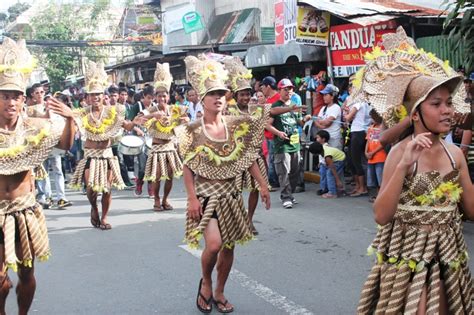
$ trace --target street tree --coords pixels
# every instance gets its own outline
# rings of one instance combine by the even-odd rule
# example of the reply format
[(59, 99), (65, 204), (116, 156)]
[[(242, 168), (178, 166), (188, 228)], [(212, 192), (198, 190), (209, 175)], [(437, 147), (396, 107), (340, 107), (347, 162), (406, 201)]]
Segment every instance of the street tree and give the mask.
[[(464, 44), (465, 52), (465, 64), (463, 65), (468, 74), (474, 71), (474, 25), (473, 21), (474, 17), (474, 4), (473, 0), (458, 0), (454, 1), (446, 0), (442, 3), (445, 5), (446, 9), (450, 11), (443, 25), (445, 32), (449, 34), (449, 38), (453, 41), (454, 45), (453, 50), (457, 49), (462, 42)], [(462, 14), (462, 18), (458, 18), (461, 16)]]
[(11, 22), (15, 21), (19, 15), (25, 11), (30, 8), (30, 4), (25, 2), (18, 2), (8, 8), (7, 10), (8, 14), (8, 21)]
[(51, 83), (53, 90), (57, 90), (61, 89), (64, 81), (68, 75), (81, 72), (82, 58), (85, 57), (95, 61), (106, 58), (107, 53), (103, 48), (95, 47), (67, 47), (67, 41), (94, 40), (94, 34), (100, 22), (107, 17), (107, 10), (111, 1), (103, 0), (96, 0), (89, 4), (83, 4), (79, 5), (70, 3), (62, 4), (59, 11), (56, 3), (50, 3), (44, 7), (42, 11), (32, 19), (32, 27), (34, 31), (34, 38), (37, 40), (57, 40), (62, 42), (62, 45), (56, 47), (46, 46), (35, 49), (40, 58)]

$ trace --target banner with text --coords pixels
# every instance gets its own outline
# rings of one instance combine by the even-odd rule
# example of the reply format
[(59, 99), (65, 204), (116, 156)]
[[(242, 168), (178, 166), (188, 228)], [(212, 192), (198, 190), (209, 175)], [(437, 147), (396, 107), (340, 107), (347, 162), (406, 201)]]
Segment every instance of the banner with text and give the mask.
[(383, 34), (395, 32), (397, 26), (396, 21), (391, 20), (372, 25), (363, 26), (356, 24), (348, 24), (333, 26), (330, 27), (330, 48), (332, 60), (333, 72), (334, 77), (347, 77), (354, 73), (364, 65), (363, 55), (368, 51), (372, 51), (374, 46), (381, 46), (381, 40)]
[(298, 9), (297, 23), (296, 38), (296, 42), (309, 45), (328, 46), (330, 18), (329, 12), (317, 10), (311, 7), (299, 6)]
[(297, 0), (277, 0), (274, 7), (275, 11), (275, 44), (280, 45), (285, 44), (296, 39), (297, 10)]

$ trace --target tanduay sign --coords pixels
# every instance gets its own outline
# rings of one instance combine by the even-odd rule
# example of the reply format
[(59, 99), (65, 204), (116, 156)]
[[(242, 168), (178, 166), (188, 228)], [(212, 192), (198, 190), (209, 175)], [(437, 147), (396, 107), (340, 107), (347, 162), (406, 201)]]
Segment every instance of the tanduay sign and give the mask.
[(363, 55), (368, 51), (372, 51), (374, 46), (381, 46), (382, 35), (388, 33), (392, 33), (396, 31), (397, 23), (393, 20), (388, 21), (366, 26), (362, 26), (357, 24), (348, 24), (333, 26), (330, 27), (330, 42), (329, 47), (331, 52), (332, 62), (332, 70), (334, 77), (347, 77), (354, 73), (364, 65)]

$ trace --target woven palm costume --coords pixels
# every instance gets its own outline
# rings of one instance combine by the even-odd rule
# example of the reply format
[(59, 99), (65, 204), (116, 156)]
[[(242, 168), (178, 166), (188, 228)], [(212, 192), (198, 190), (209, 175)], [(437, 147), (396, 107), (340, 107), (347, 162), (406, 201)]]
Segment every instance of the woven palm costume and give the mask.
[[(234, 94), (240, 91), (247, 90), (251, 90), (250, 81), (252, 77), (251, 71), (245, 67), (239, 57), (232, 57), (223, 61), (225, 68), (228, 72), (228, 77), (227, 86), (230, 86)], [(227, 109), (227, 114), (234, 116), (250, 115), (253, 119), (260, 120), (258, 135), (262, 134), (260, 145), (260, 149), (264, 141), (263, 133), (264, 129), (270, 117), (271, 104), (261, 106), (249, 103), (247, 111), (242, 111), (239, 107), (237, 103), (233, 104), (228, 104)], [(248, 170), (244, 170), (243, 175), (236, 178), (236, 185), (246, 190), (254, 191), (259, 189), (259, 185), (255, 179), (253, 178)], [(267, 170), (262, 150), (259, 151), (259, 156), (256, 161), (264, 180), (268, 183)]]
[[(380, 227), (375, 238), (368, 251), (376, 256), (376, 263), (363, 287), (357, 311), (358, 314), (416, 314), (423, 288), (427, 291), (427, 314), (435, 314), (439, 313), (440, 295), (440, 281), (443, 281), (450, 314), (472, 314), (472, 299), (471, 276), (467, 263), (468, 257), (462, 231), (460, 216), (457, 204), (460, 200), (462, 191), (459, 181), (459, 172), (451, 155), (445, 144), (441, 142), (451, 162), (453, 170), (443, 177), (436, 171), (416, 173), (417, 163), (415, 163), (413, 171), (405, 178), (396, 211), (392, 222)], [(389, 126), (395, 124), (407, 115), (417, 110), (420, 103), (436, 88), (442, 85), (448, 88), (453, 96), (453, 106), (457, 112), (466, 113), (470, 109), (462, 100), (463, 89), (460, 78), (453, 69), (430, 53), (417, 49), (413, 42), (400, 27), (396, 33), (384, 35), (383, 40), (384, 50), (376, 49), (366, 56), (366, 65), (357, 75), (353, 83), (356, 89), (355, 99), (369, 102)]]
[[(181, 124), (181, 118), (185, 115), (186, 108), (179, 106), (168, 106), (166, 111), (161, 111), (163, 115), (159, 118), (153, 118), (145, 123), (149, 135), (154, 139), (161, 140), (162, 143), (154, 143), (148, 154), (145, 170), (144, 181), (168, 180), (173, 177), (181, 177), (183, 164), (177, 152), (174, 140), (175, 136), (173, 131), (175, 127)], [(172, 81), (172, 77), (169, 71), (168, 64), (163, 64), (157, 63), (154, 79), (156, 91), (165, 91), (169, 93)], [(148, 110), (152, 114), (159, 111), (157, 104)], [(159, 172), (161, 178), (156, 178)]]
[[(89, 169), (89, 177), (86, 186), (96, 192), (109, 192), (112, 186), (118, 189), (123, 189), (125, 185), (121, 176), (119, 162), (117, 157), (113, 155), (111, 146), (105, 149), (96, 149), (84, 148), (84, 158), (79, 161), (75, 171), (70, 181), (70, 188), (81, 190), (85, 180), (84, 174), (86, 169)], [(118, 104), (114, 106), (107, 106), (103, 105), (99, 119), (94, 117), (92, 111), (92, 106), (87, 107), (76, 112), (76, 122), (85, 138), (89, 141), (94, 141), (99, 142), (113, 140), (122, 134), (122, 125), (125, 119), (125, 106)], [(89, 62), (87, 67), (85, 76), (87, 93), (103, 93), (107, 85), (107, 76), (102, 63)]]
[[(0, 226), (6, 266), (16, 271), (18, 263), (31, 268), (33, 259), (47, 260), (50, 254), (50, 250), (45, 219), (41, 205), (35, 201), (35, 192), (31, 191), (25, 195), (11, 200), (0, 200)], [(35, 168), (39, 167), (59, 140), (65, 125), (63, 119), (56, 115), (50, 119), (38, 118), (30, 118), (25, 115), (19, 115), (16, 125), (15, 130), (8, 130), (0, 129), (0, 176), (11, 176), (30, 171)], [(35, 69), (35, 61), (28, 51), (24, 40), (16, 42), (4, 36), (3, 43), (0, 47), (0, 90), (24, 92), (30, 73)], [(20, 262), (18, 257), (23, 257)]]
[[(186, 223), (185, 241), (192, 247), (198, 247), (200, 239), (212, 216), (217, 218), (224, 247), (232, 247), (236, 242), (241, 243), (249, 240), (253, 237), (249, 227), (249, 223), (246, 210), (244, 206), (241, 189), (235, 183), (235, 178), (242, 175), (243, 171), (249, 168), (257, 158), (261, 142), (260, 134), (262, 131), (259, 119), (255, 119), (249, 115), (240, 116), (223, 116), (223, 121), (226, 127), (226, 140), (220, 140), (214, 139), (205, 132), (203, 117), (187, 125), (178, 127), (175, 129), (179, 142), (179, 151), (183, 158), (183, 162), (195, 175), (195, 190), (203, 209), (204, 214), (199, 222), (188, 217)], [(202, 98), (210, 91), (221, 90), (227, 90), (224, 83), (227, 74), (222, 65), (214, 61), (189, 56), (185, 58), (188, 76), (193, 86)]]

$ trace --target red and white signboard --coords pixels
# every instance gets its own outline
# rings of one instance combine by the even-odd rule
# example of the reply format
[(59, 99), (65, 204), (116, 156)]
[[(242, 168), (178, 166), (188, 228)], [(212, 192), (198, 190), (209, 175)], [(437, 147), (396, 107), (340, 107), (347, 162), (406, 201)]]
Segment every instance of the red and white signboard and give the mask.
[(276, 1), (275, 4), (275, 44), (279, 45), (284, 44), (284, 11), (285, 3), (282, 1)]
[(275, 3), (275, 44), (280, 45), (285, 44), (291, 41), (296, 41), (297, 10), (297, 0), (277, 0)]
[(354, 73), (364, 65), (363, 55), (368, 51), (372, 51), (374, 46), (381, 46), (381, 40), (383, 34), (396, 32), (397, 22), (392, 20), (368, 26), (363, 26), (356, 24), (348, 24), (333, 26), (330, 27), (330, 48), (332, 60), (333, 72), (334, 77), (347, 77)]

